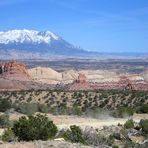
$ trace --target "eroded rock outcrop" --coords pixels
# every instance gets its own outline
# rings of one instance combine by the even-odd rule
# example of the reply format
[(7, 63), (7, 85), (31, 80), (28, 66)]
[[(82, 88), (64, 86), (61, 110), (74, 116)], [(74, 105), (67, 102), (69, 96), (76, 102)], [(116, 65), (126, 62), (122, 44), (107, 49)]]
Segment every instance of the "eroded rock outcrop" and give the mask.
[(79, 73), (78, 78), (76, 80), (75, 79), (73, 83), (68, 85), (67, 89), (70, 90), (91, 90), (92, 88), (90, 86), (89, 82), (87, 82), (87, 76), (86, 78), (85, 74), (83, 74)]
[(11, 62), (1, 63), (0, 66), (0, 76), (3, 78), (10, 80), (26, 81), (31, 81), (31, 78), (27, 71), (26, 65), (19, 63), (18, 63), (15, 61), (9, 61)]

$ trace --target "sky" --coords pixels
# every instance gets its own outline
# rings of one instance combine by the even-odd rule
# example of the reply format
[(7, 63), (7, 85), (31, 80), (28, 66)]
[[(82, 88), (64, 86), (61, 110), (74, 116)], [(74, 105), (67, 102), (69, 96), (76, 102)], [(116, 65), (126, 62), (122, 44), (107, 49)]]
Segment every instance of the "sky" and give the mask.
[(0, 31), (5, 31), (13, 29), (29, 29), (42, 31), (49, 30), (55, 33), (60, 36), (67, 41), (86, 50), (102, 52), (148, 52), (148, 0), (0, 0)]

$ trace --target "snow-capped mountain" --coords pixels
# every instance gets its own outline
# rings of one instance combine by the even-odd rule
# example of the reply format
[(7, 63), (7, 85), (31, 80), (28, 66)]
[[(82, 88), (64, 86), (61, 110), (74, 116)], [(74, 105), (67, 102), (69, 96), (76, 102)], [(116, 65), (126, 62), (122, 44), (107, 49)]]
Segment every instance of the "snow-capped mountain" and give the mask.
[(53, 55), (71, 56), (75, 56), (80, 55), (87, 54), (88, 52), (77, 47), (69, 43), (57, 35), (49, 31), (43, 31), (41, 32), (33, 30), (29, 30), (23, 29), (25, 30), (12, 30), (5, 32), (0, 32), (0, 57), (2, 57), (2, 56), (7, 58), (7, 54), (8, 55), (12, 58), (15, 54), (16, 57), (23, 58), (24, 56), (28, 58), (28, 55), (33, 55), (30, 57), (34, 57), (37, 55), (47, 57)]
[(37, 43), (35, 44), (45, 43), (49, 44), (51, 40), (51, 39), (56, 40), (60, 39), (59, 38), (58, 36), (53, 33), (49, 31), (41, 32), (33, 30), (29, 30), (23, 29), (25, 30), (13, 30), (5, 32), (0, 32), (0, 44), (18, 43)]

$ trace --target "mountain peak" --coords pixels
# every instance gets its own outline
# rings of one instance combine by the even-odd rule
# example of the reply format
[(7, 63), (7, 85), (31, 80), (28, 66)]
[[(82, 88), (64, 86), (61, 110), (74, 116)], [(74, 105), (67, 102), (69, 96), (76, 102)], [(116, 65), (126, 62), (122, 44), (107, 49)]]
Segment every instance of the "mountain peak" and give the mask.
[(34, 30), (30, 30), (25, 29), (21, 30), (12, 30), (4, 32), (0, 32), (0, 42), (1, 44), (16, 43), (33, 43), (37, 44), (44, 43), (48, 43), (46, 44), (50, 43), (51, 39), (55, 40), (59, 40), (60, 37), (59, 37), (53, 33), (49, 31), (41, 31), (41, 32)]
[(23, 30), (12, 30), (4, 32), (0, 32), (0, 58), (7, 58), (9, 57), (10, 59), (27, 58), (31, 57), (31, 58), (35, 57), (36, 58), (42, 58), (40, 57), (47, 58), (54, 56), (52, 55), (63, 56), (74, 56), (87, 54), (87, 51), (82, 50), (84, 49), (79, 48), (68, 42), (64, 40), (64, 39), (49, 31), (43, 31), (29, 30), (25, 29)]

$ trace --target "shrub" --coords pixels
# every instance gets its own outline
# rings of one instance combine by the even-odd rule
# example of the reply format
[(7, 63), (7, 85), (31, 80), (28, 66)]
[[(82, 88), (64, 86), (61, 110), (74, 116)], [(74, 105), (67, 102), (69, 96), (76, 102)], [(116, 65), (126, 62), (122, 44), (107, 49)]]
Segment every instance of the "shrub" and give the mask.
[(132, 119), (128, 119), (130, 120), (126, 121), (125, 125), (124, 123), (124, 128), (128, 129), (133, 128), (134, 128), (134, 121)]
[(2, 139), (4, 142), (8, 142), (15, 141), (16, 138), (12, 130), (11, 129), (7, 129), (7, 131), (6, 129), (3, 135), (2, 134)]
[(38, 108), (39, 112), (46, 113), (48, 113), (49, 110), (47, 105), (42, 104), (38, 104)]
[(72, 125), (71, 127), (70, 125), (70, 130), (67, 130), (64, 134), (63, 136), (65, 140), (68, 140), (74, 143), (80, 143), (85, 144), (85, 140), (84, 140), (82, 132), (80, 128), (81, 127), (75, 126), (77, 125)]
[(119, 148), (119, 146), (117, 145), (113, 145), (112, 148)]
[(144, 113), (148, 113), (148, 102), (147, 104), (143, 104), (140, 108), (140, 112)]
[(134, 110), (130, 107), (120, 107), (116, 109), (113, 113), (114, 118), (115, 117), (118, 117), (122, 118), (128, 116), (132, 116), (134, 114)]
[(0, 112), (4, 112), (11, 108), (11, 102), (5, 99), (1, 99), (3, 100), (0, 100)]
[(97, 133), (96, 129), (91, 128), (87, 127), (83, 132), (83, 136), (85, 140), (85, 142), (89, 145), (97, 146), (100, 147), (100, 145), (108, 145), (113, 144), (114, 140), (114, 139), (109, 136), (107, 139), (103, 134), (98, 134), (98, 131)]
[(72, 108), (72, 114), (75, 115), (81, 116), (82, 114), (82, 110), (80, 109), (81, 108), (76, 105), (75, 104)]
[(140, 123), (139, 124), (142, 129), (142, 131), (144, 134), (148, 134), (148, 119), (144, 119), (146, 120), (140, 120)]
[(45, 116), (39, 114), (35, 116), (29, 116), (28, 119), (25, 117), (21, 117), (18, 122), (17, 120), (14, 124), (13, 129), (13, 130), (15, 134), (18, 138), (20, 140), (26, 141), (35, 140), (47, 140), (53, 138), (57, 132), (57, 128), (56, 125)]
[(27, 115), (32, 115), (37, 112), (38, 112), (38, 105), (34, 103), (23, 103), (19, 105), (18, 110), (20, 112)]
[(6, 128), (10, 126), (9, 116), (6, 114), (2, 114), (4, 115), (0, 115), (0, 128)]

